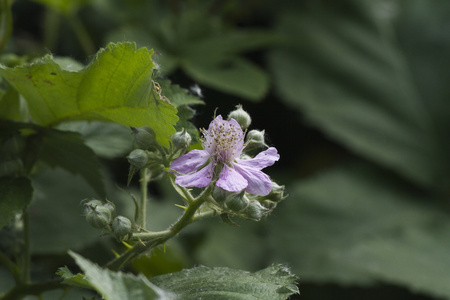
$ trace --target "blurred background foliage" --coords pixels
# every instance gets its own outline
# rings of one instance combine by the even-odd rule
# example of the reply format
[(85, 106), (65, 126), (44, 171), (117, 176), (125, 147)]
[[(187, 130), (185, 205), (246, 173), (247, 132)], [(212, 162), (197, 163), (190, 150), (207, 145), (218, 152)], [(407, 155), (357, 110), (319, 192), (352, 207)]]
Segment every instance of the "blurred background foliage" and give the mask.
[[(149, 276), (175, 271), (195, 265), (224, 266), (254, 271), (276, 262), (287, 263), (300, 278), (301, 299), (450, 299), (450, 84), (450, 2), (421, 0), (343, 1), (321, 0), (284, 1), (226, 0), (183, 1), (115, 0), (4, 0), (1, 9), (2, 63), (13, 66), (48, 53), (88, 64), (97, 50), (109, 42), (136, 41), (138, 45), (155, 49), (160, 75), (203, 97), (206, 105), (192, 106), (197, 111), (192, 121), (199, 127), (207, 126), (214, 112), (225, 115), (239, 103), (253, 116), (252, 128), (266, 129), (269, 144), (279, 148), (282, 160), (267, 171), (275, 181), (285, 185), (290, 195), (267, 220), (256, 223), (239, 221), (240, 228), (229, 227), (215, 219), (192, 225), (163, 251), (158, 250), (138, 259), (131, 269)], [(62, 170), (47, 170), (42, 165), (42, 171), (33, 178), (34, 196), (31, 208), (33, 262), (39, 266), (32, 271), (35, 277), (51, 277), (59, 266), (72, 263), (65, 252), (72, 249), (97, 262), (104, 262), (113, 255), (111, 249), (119, 250), (120, 246), (87, 226), (81, 215), (80, 199), (97, 195), (82, 179)], [(126, 185), (128, 166), (124, 157), (131, 148), (131, 135), (118, 125), (80, 122), (61, 128), (80, 132), (89, 146), (102, 158), (104, 178), (108, 196), (126, 216), (133, 217), (133, 204), (129, 194), (119, 188)], [(164, 180), (153, 184), (148, 223), (154, 229), (164, 229), (181, 211), (173, 205), (180, 202)], [(18, 96), (3, 80), (0, 116), (18, 101)], [(13, 283), (0, 268), (0, 290)], [(14, 238), (3, 233), (2, 244)], [(81, 296), (74, 291), (73, 300)], [(10, 35), (10, 43), (2, 43)], [(14, 26), (8, 32), (8, 22)]]

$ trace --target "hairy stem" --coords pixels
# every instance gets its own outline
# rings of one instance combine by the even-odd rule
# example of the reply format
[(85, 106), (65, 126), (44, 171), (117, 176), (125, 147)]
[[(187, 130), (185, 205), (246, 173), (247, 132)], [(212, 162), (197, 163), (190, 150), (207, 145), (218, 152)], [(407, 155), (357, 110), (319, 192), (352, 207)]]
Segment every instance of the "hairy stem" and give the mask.
[(148, 184), (151, 174), (150, 176), (149, 171), (146, 167), (140, 171), (141, 200), (140, 203), (138, 210), (139, 212), (137, 221), (137, 225), (145, 229), (146, 227), (147, 204), (148, 192)]
[(137, 233), (132, 236), (145, 240), (145, 243), (141, 241), (137, 242), (133, 247), (115, 259), (106, 264), (106, 267), (112, 270), (119, 270), (129, 262), (141, 254), (165, 242), (180, 232), (185, 227), (199, 218), (194, 217), (199, 208), (203, 205), (210, 195), (211, 190), (211, 186), (208, 186), (193, 202), (189, 204), (184, 213), (177, 222), (172, 225), (166, 230), (159, 232)]

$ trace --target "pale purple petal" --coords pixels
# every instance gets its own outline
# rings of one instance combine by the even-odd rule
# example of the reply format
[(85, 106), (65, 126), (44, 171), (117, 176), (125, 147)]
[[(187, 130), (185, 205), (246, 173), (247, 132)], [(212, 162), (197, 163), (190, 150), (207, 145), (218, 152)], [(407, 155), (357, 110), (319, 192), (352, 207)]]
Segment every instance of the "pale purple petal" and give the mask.
[(272, 183), (270, 177), (258, 169), (254, 168), (250, 166), (235, 164), (234, 165), (235, 170), (240, 174), (247, 180), (248, 184), (247, 189), (246, 187), (246, 192), (257, 195), (264, 196), (270, 193), (272, 187)]
[(175, 180), (175, 184), (185, 187), (196, 187), (200, 188), (205, 187), (211, 182), (213, 174), (214, 169), (214, 165), (215, 164), (211, 163), (206, 166), (198, 171), (194, 173), (185, 175), (181, 175), (177, 176)]
[(169, 168), (183, 174), (187, 174), (195, 171), (199, 168), (204, 164), (205, 164), (209, 157), (210, 157), (208, 152), (204, 150), (193, 150), (179, 157), (173, 161)]
[(236, 159), (238, 165), (242, 165), (254, 168), (260, 170), (264, 168), (272, 165), (277, 161), (279, 160), (280, 156), (277, 152), (277, 148), (271, 147), (266, 150), (262, 152), (261, 152), (253, 158), (248, 160)]
[(232, 168), (225, 164), (219, 175), (219, 179), (217, 180), (216, 185), (217, 186), (225, 190), (232, 192), (237, 192), (242, 190), (246, 188), (248, 184), (246, 179)]

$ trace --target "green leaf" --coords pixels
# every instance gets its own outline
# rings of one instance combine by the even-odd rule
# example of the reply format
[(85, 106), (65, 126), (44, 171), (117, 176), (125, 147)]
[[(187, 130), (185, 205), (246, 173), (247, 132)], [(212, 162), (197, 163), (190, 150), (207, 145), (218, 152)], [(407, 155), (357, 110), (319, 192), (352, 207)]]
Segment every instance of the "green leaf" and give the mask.
[(382, 281), (392, 284), (402, 285), (418, 292), (450, 299), (449, 273), (450, 263), (450, 237), (448, 233), (450, 229), (450, 215), (429, 203), (434, 201), (425, 195), (419, 193), (385, 173), (360, 167), (349, 167), (336, 169), (302, 182), (295, 182), (289, 187), (290, 197), (277, 208), (277, 214), (272, 216), (269, 237), (269, 242), (275, 261), (289, 261), (292, 268), (303, 280), (319, 282), (329, 282), (365, 285)]
[(171, 104), (178, 108), (179, 106), (186, 105), (195, 105), (204, 104), (204, 101), (200, 99), (196, 96), (190, 93), (185, 89), (176, 84), (171, 84), (170, 80), (156, 80), (160, 86), (162, 91), (161, 90), (162, 95), (168, 98)]
[(82, 288), (90, 289), (92, 287), (91, 286), (87, 280), (84, 275), (79, 273), (75, 275), (66, 267), (68, 266), (63, 266), (65, 267), (58, 268), (60, 269), (55, 273), (63, 278), (63, 283), (66, 284)]
[(0, 228), (6, 225), (13, 219), (16, 214), (20, 212), (27, 207), (31, 200), (33, 191), (30, 180), (24, 177), (14, 178), (0, 177)]
[(254, 273), (226, 268), (218, 268), (198, 267), (191, 269), (184, 270), (180, 272), (158, 276), (151, 279), (152, 282), (161, 287), (175, 293), (180, 299), (189, 300), (203, 299), (207, 300), (224, 299), (257, 299), (264, 300), (287, 299), (288, 296), (298, 293), (298, 289), (296, 285), (296, 278), (286, 267), (279, 265), (275, 265)]
[(15, 89), (8, 85), (6, 90), (2, 96), (1, 94), (0, 103), (0, 118), (2, 119), (19, 121), (23, 121), (25, 118), (24, 108), (24, 104), (21, 100), (19, 94)]
[(31, 116), (36, 123), (47, 126), (70, 120), (98, 120), (116, 122), (126, 126), (140, 127), (147, 126), (153, 128), (160, 143), (167, 146), (170, 136), (175, 132), (173, 125), (177, 122), (176, 109), (171, 105), (161, 100), (154, 90), (153, 83), (151, 79), (155, 66), (151, 58), (153, 51), (143, 48), (136, 50), (136, 45), (132, 43), (110, 44), (98, 53), (94, 61), (84, 69), (75, 72), (64, 69), (53, 60), (51, 56), (46, 56), (32, 64), (20, 66), (13, 69), (4, 67), (0, 67), (0, 74), (22, 94), (28, 102)]
[(58, 129), (69, 131), (75, 131), (81, 134), (81, 136), (87, 146), (88, 146), (94, 151), (97, 156), (110, 159), (125, 156), (131, 150), (133, 139), (130, 128), (127, 128), (119, 124), (102, 122), (100, 121), (74, 121), (72, 122), (66, 122), (59, 125)]
[[(423, 92), (415, 79), (423, 72), (434, 74), (434, 67), (426, 62), (430, 52), (422, 51), (422, 68), (410, 68), (402, 50), (392, 37), (392, 28), (396, 19), (386, 17), (379, 11), (380, 5), (370, 1), (348, 1), (344, 4), (335, 2), (312, 3), (304, 6), (302, 10), (283, 13), (277, 29), (286, 36), (289, 44), (271, 52), (270, 64), (275, 76), (275, 83), (279, 93), (286, 102), (306, 116), (309, 121), (324, 131), (331, 137), (358, 153), (398, 172), (410, 180), (428, 187), (445, 186), (450, 180), (448, 169), (450, 148), (447, 136), (438, 136), (440, 126), (435, 126), (444, 120), (448, 128), (450, 117), (448, 105), (437, 107), (438, 116), (430, 109), (438, 95), (431, 89), (429, 97), (422, 97)], [(408, 34), (417, 43), (424, 38), (437, 36), (424, 24)], [(450, 38), (419, 43), (434, 49), (448, 49)], [(437, 13), (441, 8), (449, 6), (442, 1), (432, 10)], [(445, 70), (440, 78), (447, 78), (449, 74), (444, 61), (440, 65)], [(407, 22), (414, 23), (415, 17), (410, 15)], [(436, 25), (431, 27), (440, 32), (443, 27)], [(417, 47), (408, 50), (417, 53)], [(410, 2), (404, 1), (406, 9)], [(425, 29), (428, 34), (421, 36)], [(446, 95), (444, 102), (448, 103)]]
[(39, 3), (40, 3), (57, 11), (60, 13), (67, 14), (74, 14), (81, 7), (85, 5), (90, 2), (92, 1), (90, 0), (70, 0), (66, 1), (56, 0), (32, 0)]
[(165, 18), (147, 29), (129, 26), (121, 29), (109, 38), (113, 40), (121, 40), (125, 37), (134, 40), (143, 45), (152, 45), (161, 55), (155, 58), (160, 63), (162, 72), (167, 74), (172, 72), (179, 67), (200, 84), (228, 93), (251, 100), (260, 100), (268, 90), (269, 84), (268, 76), (264, 70), (241, 56), (244, 52), (257, 50), (280, 41), (279, 37), (271, 31), (265, 30), (234, 28), (229, 27), (222, 19), (213, 16), (208, 12), (200, 10), (187, 10), (178, 15), (167, 14)]
[(74, 259), (78, 265), (85, 273), (86, 280), (92, 287), (94, 289), (101, 294), (104, 299), (109, 300), (137, 300), (168, 299), (173, 299), (172, 295), (159, 288), (150, 282), (147, 278), (142, 275), (137, 276), (120, 272), (114, 272), (107, 269), (103, 269), (97, 265), (77, 254), (71, 251), (68, 252)]
[(69, 171), (74, 174), (79, 174), (95, 189), (99, 196), (104, 197), (105, 193), (102, 177), (100, 173), (100, 165), (94, 153), (89, 147), (85, 145), (79, 134), (74, 132), (68, 132), (53, 130), (46, 130), (42, 136), (41, 147), (39, 155), (39, 159), (43, 161), (53, 168), (59, 166)]
[(251, 100), (259, 100), (266, 94), (269, 84), (268, 76), (261, 68), (250, 62), (240, 58), (235, 58), (233, 59), (225, 59), (213, 63), (209, 62), (194, 61), (191, 63), (185, 63), (185, 71), (195, 80), (216, 89), (242, 97)]

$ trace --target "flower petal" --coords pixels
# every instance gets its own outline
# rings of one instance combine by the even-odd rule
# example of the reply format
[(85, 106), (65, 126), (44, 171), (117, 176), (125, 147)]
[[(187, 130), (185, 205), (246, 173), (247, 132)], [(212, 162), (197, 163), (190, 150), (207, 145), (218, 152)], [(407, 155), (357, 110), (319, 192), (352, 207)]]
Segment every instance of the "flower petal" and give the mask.
[(196, 187), (200, 188), (205, 187), (211, 182), (213, 175), (214, 165), (215, 164), (211, 163), (206, 166), (198, 171), (194, 173), (185, 175), (181, 175), (177, 176), (175, 180), (175, 184), (185, 187)]
[(246, 188), (248, 184), (247, 180), (240, 174), (234, 170), (235, 169), (229, 167), (228, 165), (224, 165), (224, 166), (219, 175), (219, 179), (217, 180), (216, 185), (217, 186), (225, 190), (232, 192), (237, 192), (242, 190)]
[(260, 170), (264, 168), (272, 165), (277, 161), (279, 160), (280, 156), (277, 152), (277, 148), (271, 147), (266, 150), (262, 152), (261, 152), (253, 158), (248, 160), (236, 159), (238, 165), (242, 165), (254, 168)]
[(203, 150), (193, 150), (181, 156), (174, 160), (170, 166), (170, 168), (178, 172), (183, 174), (187, 174), (195, 171), (205, 163), (208, 159), (210, 157), (207, 151)]
[(258, 169), (250, 166), (239, 164), (234, 164), (235, 170), (247, 180), (248, 184), (247, 189), (246, 187), (246, 192), (257, 195), (264, 196), (270, 193), (272, 187), (272, 183), (270, 177)]

